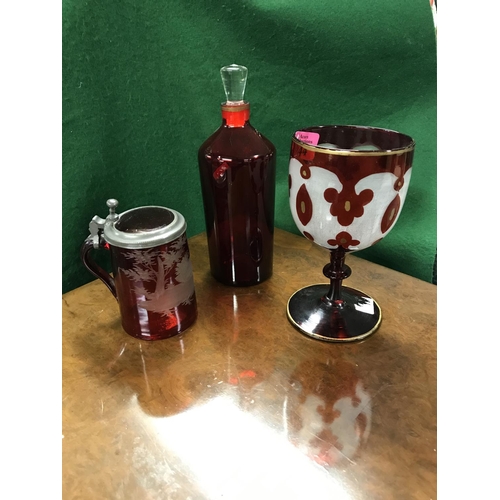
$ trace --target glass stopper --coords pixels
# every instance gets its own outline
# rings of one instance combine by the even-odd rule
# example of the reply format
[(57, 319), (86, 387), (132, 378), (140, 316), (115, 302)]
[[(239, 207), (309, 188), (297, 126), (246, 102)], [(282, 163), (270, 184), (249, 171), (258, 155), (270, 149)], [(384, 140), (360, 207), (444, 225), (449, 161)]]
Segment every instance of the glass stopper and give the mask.
[(229, 104), (241, 104), (243, 101), (247, 78), (248, 70), (246, 67), (240, 65), (233, 64), (223, 67), (220, 71), (225, 92), (228, 105)]

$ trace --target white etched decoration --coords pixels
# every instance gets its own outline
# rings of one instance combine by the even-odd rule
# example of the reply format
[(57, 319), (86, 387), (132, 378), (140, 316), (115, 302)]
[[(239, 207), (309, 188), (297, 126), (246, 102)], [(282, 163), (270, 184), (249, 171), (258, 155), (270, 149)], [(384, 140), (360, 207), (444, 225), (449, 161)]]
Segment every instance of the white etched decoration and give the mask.
[(356, 368), (352, 363), (340, 359), (335, 361), (330, 359), (323, 363), (316, 361), (306, 361), (297, 367), (291, 378), (291, 385), (294, 390), (289, 393), (288, 409), (290, 417), (291, 440), (298, 449), (322, 466), (331, 467), (339, 465), (344, 460), (353, 463), (361, 447), (367, 443), (372, 423), (372, 397), (356, 372)]
[(134, 283), (134, 290), (137, 297), (137, 305), (145, 310), (167, 316), (172, 314), (178, 306), (191, 304), (194, 299), (194, 283), (192, 269), (185, 235), (183, 235), (166, 246), (166, 250), (160, 250), (156, 248), (123, 252), (123, 256), (132, 262), (131, 268), (118, 268), (118, 274), (122, 273), (128, 280)]
[(296, 436), (296, 446), (305, 454), (321, 465), (326, 466), (333, 466), (344, 460), (352, 463), (360, 447), (367, 442), (371, 427), (371, 398), (364, 388), (361, 382), (357, 382), (353, 394), (339, 399), (333, 402), (314, 394), (307, 395), (304, 402), (297, 408), (297, 415), (300, 419), (302, 426)]
[(290, 208), (293, 219), (300, 231), (308, 238), (324, 248), (335, 249), (339, 244), (350, 251), (359, 251), (372, 245), (388, 234), (399, 217), (404, 203), (412, 172), (411, 168), (404, 173), (401, 167), (396, 166), (395, 172), (376, 172), (365, 176), (356, 181), (349, 179), (349, 185), (337, 174), (322, 166), (310, 165), (306, 166), (296, 159), (291, 157), (289, 165), (289, 192)]

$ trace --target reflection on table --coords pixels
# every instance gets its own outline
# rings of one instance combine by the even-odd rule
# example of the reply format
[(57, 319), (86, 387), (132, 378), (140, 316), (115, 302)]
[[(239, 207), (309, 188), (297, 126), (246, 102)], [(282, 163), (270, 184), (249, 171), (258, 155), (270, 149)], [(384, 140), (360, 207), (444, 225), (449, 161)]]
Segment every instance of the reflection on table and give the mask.
[(277, 499), (335, 498), (344, 499), (436, 498), (435, 286), (353, 257), (348, 261), (358, 279), (351, 284), (371, 293), (383, 309), (384, 319), (378, 332), (364, 342), (347, 345), (328, 344), (307, 338), (292, 327), (286, 317), (286, 302), (293, 291), (311, 282), (312, 273), (321, 268), (325, 255), (306, 240), (278, 230), (276, 236), (274, 277), (255, 288), (229, 288), (218, 284), (209, 276), (204, 234), (190, 240), (199, 310), (198, 322), (184, 334), (159, 342), (138, 341), (126, 335), (121, 328), (117, 304), (101, 283), (96, 281), (63, 296), (63, 493), (65, 498), (142, 499)]

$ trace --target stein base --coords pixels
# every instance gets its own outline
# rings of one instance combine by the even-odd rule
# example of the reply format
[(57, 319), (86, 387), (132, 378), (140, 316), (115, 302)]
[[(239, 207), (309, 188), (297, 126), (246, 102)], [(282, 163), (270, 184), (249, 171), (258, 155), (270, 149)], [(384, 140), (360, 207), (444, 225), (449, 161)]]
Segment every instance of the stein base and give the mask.
[(329, 342), (351, 342), (365, 339), (377, 330), (381, 322), (382, 316), (380, 307), (373, 298), (358, 290), (342, 286), (341, 293), (343, 303), (340, 307), (324, 300), (323, 297), (328, 293), (330, 286), (326, 284), (316, 284), (300, 289), (291, 296), (287, 305), (287, 315), (290, 322), (302, 333), (312, 338)]
[(138, 340), (145, 341), (152, 341), (165, 340), (179, 335), (184, 332), (177, 332), (177, 331), (166, 334), (144, 335), (146, 334), (132, 334), (124, 330), (126, 334)]
[(197, 315), (190, 321), (184, 321), (181, 329), (172, 329), (158, 333), (151, 334), (142, 332), (128, 332), (122, 323), (122, 327), (125, 333), (134, 338), (140, 340), (146, 341), (150, 341), (165, 340), (179, 335), (186, 332), (196, 321)]

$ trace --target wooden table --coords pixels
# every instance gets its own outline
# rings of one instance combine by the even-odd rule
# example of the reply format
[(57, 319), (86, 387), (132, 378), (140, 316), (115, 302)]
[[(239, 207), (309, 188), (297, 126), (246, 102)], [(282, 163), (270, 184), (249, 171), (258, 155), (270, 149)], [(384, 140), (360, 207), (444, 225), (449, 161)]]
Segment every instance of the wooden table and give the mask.
[(353, 272), (346, 285), (368, 292), (381, 306), (384, 318), (378, 331), (361, 343), (333, 344), (310, 339), (295, 330), (286, 318), (286, 301), (295, 290), (316, 282), (326, 282), (321, 270), (328, 261), (328, 253), (304, 238), (276, 229), (274, 276), (264, 284), (248, 288), (224, 287), (210, 276), (205, 234), (189, 239), (199, 311), (197, 323), (183, 334), (167, 340), (152, 342), (137, 341), (122, 330), (117, 302), (99, 280), (63, 295), (63, 499), (173, 499), (275, 500), (288, 499), (436, 499), (436, 286), (349, 255), (346, 260)]

